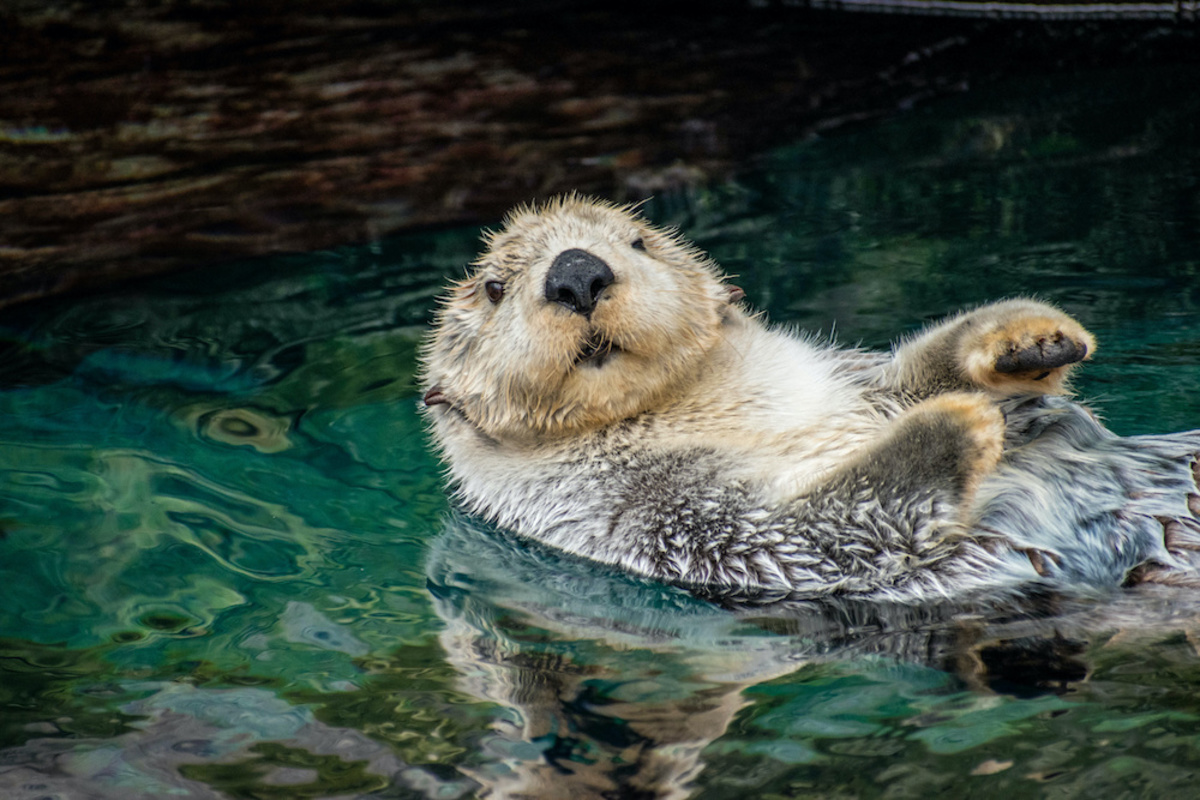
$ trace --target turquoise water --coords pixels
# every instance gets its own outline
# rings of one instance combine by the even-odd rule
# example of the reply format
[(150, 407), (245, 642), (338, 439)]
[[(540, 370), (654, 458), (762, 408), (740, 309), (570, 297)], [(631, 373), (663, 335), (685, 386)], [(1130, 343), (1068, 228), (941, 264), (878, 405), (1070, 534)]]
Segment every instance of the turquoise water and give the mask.
[[(1162, 589), (1049, 607), (1035, 620), (995, 610), (852, 607), (731, 613), (672, 590), (540, 551), (454, 513), (418, 418), (414, 355), (439, 287), (475, 255), (477, 229), (404, 235), (368, 246), (256, 261), (3, 312), (0, 371), (0, 798), (592, 797), (911, 797), (918, 796), (1193, 797), (1200, 769), (1200, 602), (1188, 591)], [(667, 194), (646, 206), (651, 219), (677, 225), (714, 255), (771, 319), (875, 346), (965, 304), (1029, 293), (1058, 302), (1096, 332), (1102, 348), (1077, 385), (1121, 434), (1200, 426), (1200, 105), (1194, 72), (1129, 70), (1005, 84), (915, 109), (888, 122), (773, 151), (725, 183)]]

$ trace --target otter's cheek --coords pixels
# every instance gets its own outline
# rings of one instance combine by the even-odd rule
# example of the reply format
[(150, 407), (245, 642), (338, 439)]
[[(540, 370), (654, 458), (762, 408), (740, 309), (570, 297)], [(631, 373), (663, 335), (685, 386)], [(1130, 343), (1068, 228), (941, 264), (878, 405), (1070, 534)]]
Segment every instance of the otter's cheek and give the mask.
[(690, 300), (687, 292), (669, 282), (655, 281), (613, 297), (609, 303), (598, 309), (597, 320), (624, 349), (662, 360), (672, 360), (676, 351), (695, 346), (695, 330), (709, 322), (709, 314)]
[(604, 292), (593, 315), (593, 322), (624, 349), (636, 349), (644, 353), (656, 352), (666, 344), (663, 334), (672, 328), (678, 312), (676, 297), (678, 289), (669, 276), (631, 267), (621, 273), (617, 282)]

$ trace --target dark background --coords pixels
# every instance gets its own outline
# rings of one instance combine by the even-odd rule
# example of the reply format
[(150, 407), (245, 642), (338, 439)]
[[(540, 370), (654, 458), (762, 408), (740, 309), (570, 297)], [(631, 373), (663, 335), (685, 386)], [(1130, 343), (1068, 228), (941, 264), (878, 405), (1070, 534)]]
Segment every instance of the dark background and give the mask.
[(1013, 74), (1086, 70), (1128, 63), (1179, 64), (1200, 61), (1194, 15), (1155, 20), (1016, 20), (839, 12), (771, 2), (599, 2), (547, 0), (517, 4), (365, 0), (345, 3), (202, 0), (105, 0), (83, 4), (15, 0), (0, 10), (0, 305), (69, 290), (85, 290), (144, 275), (270, 252), (311, 250), (428, 226), (490, 222), (518, 202), (572, 189), (628, 201), (721, 179), (774, 145), (859, 125)]

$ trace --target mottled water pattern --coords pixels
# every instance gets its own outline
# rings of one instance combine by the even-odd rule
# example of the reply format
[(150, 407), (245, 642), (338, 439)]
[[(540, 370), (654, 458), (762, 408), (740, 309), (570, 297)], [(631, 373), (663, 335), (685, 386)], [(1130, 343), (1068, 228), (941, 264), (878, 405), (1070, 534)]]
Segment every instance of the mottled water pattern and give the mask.
[[(542, 552), (454, 514), (421, 430), (412, 380), (418, 343), (439, 287), (474, 255), (477, 230), (402, 236), (370, 246), (234, 265), (91, 297), (7, 311), (0, 332), (0, 798), (239, 798), (555, 796), (840, 797), (1193, 796), (1200, 776), (1200, 597), (1167, 589), (1045, 607), (1042, 620), (994, 609), (840, 607), (730, 613), (674, 590)], [(874, 346), (961, 305), (1030, 292), (1060, 303), (1098, 334), (1102, 348), (1078, 386), (1123, 434), (1200, 426), (1200, 106), (1193, 74), (1128, 71), (998, 87), (916, 110), (886, 124), (778, 150), (730, 183), (662, 197), (646, 206), (651, 218), (679, 225), (720, 260), (770, 318)]]

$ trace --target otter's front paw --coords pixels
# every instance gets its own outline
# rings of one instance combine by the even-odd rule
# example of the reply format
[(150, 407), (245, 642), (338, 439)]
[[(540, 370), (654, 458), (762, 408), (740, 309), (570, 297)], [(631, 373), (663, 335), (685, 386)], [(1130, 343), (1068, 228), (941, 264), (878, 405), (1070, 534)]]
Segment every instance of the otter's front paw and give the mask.
[(965, 373), (972, 382), (987, 389), (1009, 393), (1058, 393), (1072, 366), (1090, 356), (1095, 351), (1095, 339), (1076, 320), (1051, 306), (1033, 301), (1018, 300), (999, 303), (979, 309), (964, 320), (965, 329), (960, 344), (960, 356)]
[(847, 474), (882, 492), (918, 494), (936, 488), (947, 490), (957, 506), (965, 513), (980, 482), (995, 469), (1002, 456), (1005, 434), (1005, 418), (993, 400), (983, 393), (949, 392), (920, 402), (898, 417), (881, 441), (864, 452)]

